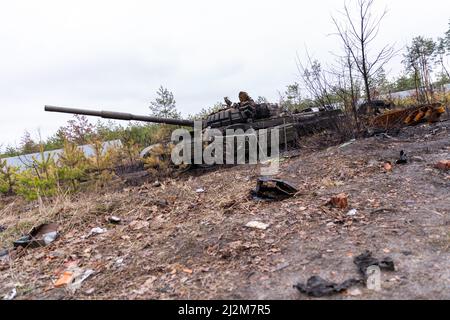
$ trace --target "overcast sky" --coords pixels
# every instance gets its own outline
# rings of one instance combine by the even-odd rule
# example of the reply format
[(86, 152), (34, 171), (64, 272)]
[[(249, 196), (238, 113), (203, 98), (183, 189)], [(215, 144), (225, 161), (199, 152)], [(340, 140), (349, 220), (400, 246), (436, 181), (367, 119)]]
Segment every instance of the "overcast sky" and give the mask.
[[(296, 53), (303, 54), (306, 46), (313, 55), (324, 61), (332, 59), (332, 52), (338, 52), (340, 47), (337, 39), (328, 35), (334, 31), (330, 18), (344, 3), (339, 0), (318, 0), (312, 1), (288, 0), (256, 1), (241, 0), (213, 1), (179, 0), (115, 1), (111, 0), (69, 1), (60, 0), (18, 1), (0, 0), (0, 144), (18, 145), (25, 128), (36, 138), (39, 129), (44, 137), (52, 134), (71, 117), (43, 111), (45, 104), (111, 110), (147, 114), (149, 104), (160, 84), (174, 92), (178, 108), (184, 115), (197, 112), (202, 108), (210, 106), (228, 96), (235, 101), (240, 90), (248, 91), (252, 97), (264, 96), (274, 101), (278, 101), (278, 91), (283, 91), (285, 86), (296, 81)], [(403, 48), (413, 36), (422, 35), (435, 38), (447, 31), (450, 18), (450, 1), (436, 0), (419, 1), (413, 0), (374, 0), (381, 11), (386, 5), (390, 10), (379, 36), (379, 43), (397, 43), (397, 49)], [(398, 58), (388, 68), (395, 73), (401, 70)]]

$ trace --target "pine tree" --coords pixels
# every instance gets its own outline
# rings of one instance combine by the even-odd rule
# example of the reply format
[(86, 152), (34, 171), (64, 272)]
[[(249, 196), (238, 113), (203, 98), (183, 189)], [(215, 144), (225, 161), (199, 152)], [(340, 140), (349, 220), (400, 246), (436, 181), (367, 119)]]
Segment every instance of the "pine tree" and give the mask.
[(176, 102), (173, 93), (167, 89), (162, 86), (156, 91), (157, 96), (154, 101), (151, 102), (149, 107), (152, 116), (166, 118), (177, 118), (177, 119), (181, 117), (180, 113), (176, 110)]

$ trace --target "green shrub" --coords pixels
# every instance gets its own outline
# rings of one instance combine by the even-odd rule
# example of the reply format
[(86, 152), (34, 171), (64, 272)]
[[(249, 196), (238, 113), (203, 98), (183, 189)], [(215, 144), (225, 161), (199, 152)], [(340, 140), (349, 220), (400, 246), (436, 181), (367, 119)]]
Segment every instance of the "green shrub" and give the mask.
[(17, 177), (17, 169), (7, 165), (6, 160), (0, 160), (0, 193), (3, 194), (13, 194), (16, 183)]

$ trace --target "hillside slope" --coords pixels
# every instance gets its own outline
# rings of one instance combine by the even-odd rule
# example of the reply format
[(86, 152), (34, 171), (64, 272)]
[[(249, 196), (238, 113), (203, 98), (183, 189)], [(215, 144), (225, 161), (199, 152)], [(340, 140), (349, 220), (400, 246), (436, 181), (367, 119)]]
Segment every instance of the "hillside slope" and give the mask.
[[(98, 194), (82, 194), (31, 204), (16, 198), (1, 199), (0, 208), (0, 225), (7, 228), (0, 235), (0, 246), (6, 248), (31, 226), (46, 222), (57, 222), (60, 227), (60, 238), (47, 247), (19, 251), (0, 259), (0, 296), (5, 295), (16, 287), (18, 299), (309, 299), (291, 287), (315, 275), (337, 282), (359, 275), (352, 259), (368, 249), (377, 257), (389, 256), (395, 261), (396, 271), (382, 274), (382, 291), (377, 293), (361, 287), (356, 295), (344, 293), (332, 297), (338, 299), (429, 299), (450, 299), (450, 173), (433, 168), (437, 161), (450, 158), (450, 125), (449, 121), (406, 129), (397, 137), (376, 137), (360, 140), (342, 148), (336, 146), (320, 150), (303, 148), (298, 156), (282, 160), (280, 177), (293, 183), (301, 191), (296, 197), (280, 202), (257, 202), (248, 196), (258, 177), (258, 167), (240, 166), (204, 172), (192, 172), (177, 179), (167, 179), (158, 187), (151, 182), (137, 187), (126, 187)], [(74, 267), (95, 272), (74, 292), (65, 288), (55, 288), (54, 284), (64, 271)], [(332, 196), (343, 192), (348, 195), (349, 208), (345, 210), (331, 208), (325, 205)], [(411, 159), (407, 165), (394, 165), (392, 172), (385, 172), (384, 161), (396, 162), (402, 149)], [(250, 229), (244, 226), (250, 221), (259, 221), (270, 225), (266, 230)], [(106, 233), (86, 237), (94, 227), (107, 228)], [(106, 221), (112, 215), (120, 217), (123, 221), (117, 226)], [(347, 216), (349, 209), (357, 209), (356, 216)], [(200, 188), (204, 189), (203, 194), (195, 191)]]

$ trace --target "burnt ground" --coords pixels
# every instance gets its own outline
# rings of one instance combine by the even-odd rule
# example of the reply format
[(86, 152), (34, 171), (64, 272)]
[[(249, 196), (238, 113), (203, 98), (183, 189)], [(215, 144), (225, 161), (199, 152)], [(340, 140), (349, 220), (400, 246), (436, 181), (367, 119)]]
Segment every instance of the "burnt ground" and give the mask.
[[(366, 250), (371, 250), (376, 258), (391, 257), (396, 264), (396, 272), (382, 272), (382, 291), (377, 293), (362, 287), (329, 297), (333, 299), (450, 299), (450, 173), (433, 168), (436, 161), (450, 159), (450, 121), (429, 125), (405, 129), (397, 136), (362, 139), (342, 148), (335, 146), (320, 150), (304, 147), (297, 157), (282, 160), (280, 177), (291, 182), (301, 191), (296, 197), (280, 202), (257, 202), (247, 196), (259, 177), (259, 168), (252, 166), (222, 168), (208, 172), (193, 172), (176, 179), (166, 179), (159, 188), (150, 183), (135, 187), (118, 188), (114, 191), (78, 194), (30, 204), (16, 198), (2, 199), (0, 203), (0, 225), (7, 228), (0, 235), (0, 247), (10, 247), (13, 240), (37, 224), (51, 221), (59, 224), (61, 237), (48, 247), (23, 250), (0, 259), (0, 296), (17, 289), (17, 299), (312, 299), (297, 292), (293, 285), (315, 275), (337, 282), (359, 276), (352, 259)], [(77, 291), (54, 287), (55, 282), (71, 265), (96, 271)], [(343, 192), (348, 195), (349, 209), (342, 210), (325, 206), (330, 197)], [(385, 172), (384, 163), (398, 159), (400, 150), (405, 150), (411, 159), (407, 165), (394, 165), (392, 172)], [(253, 219), (270, 225), (267, 230), (250, 229), (244, 226)], [(107, 233), (85, 237), (93, 227), (107, 228)], [(112, 225), (105, 220), (112, 215), (122, 218), (121, 225)], [(358, 209), (355, 216), (346, 215), (350, 209)], [(196, 193), (198, 188), (203, 188), (205, 193)]]

